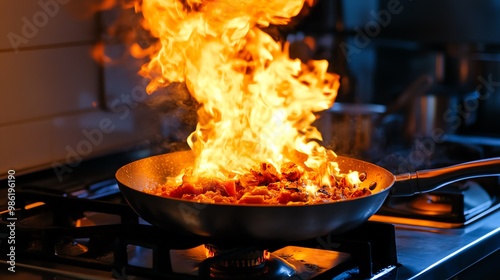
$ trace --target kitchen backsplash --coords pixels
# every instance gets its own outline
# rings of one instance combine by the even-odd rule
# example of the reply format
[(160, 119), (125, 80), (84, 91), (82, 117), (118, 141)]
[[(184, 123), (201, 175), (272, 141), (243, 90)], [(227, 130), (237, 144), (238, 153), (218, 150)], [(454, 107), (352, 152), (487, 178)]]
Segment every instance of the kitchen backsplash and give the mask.
[(102, 16), (96, 14), (93, 5), (99, 1), (79, 0), (17, 0), (3, 2), (0, 31), (0, 163), (1, 177), (6, 174), (5, 170), (12, 169), (19, 173), (48, 168), (63, 172), (65, 167), (75, 165), (83, 159), (124, 149), (129, 149), (147, 141), (159, 133), (160, 128), (156, 114), (143, 104), (146, 98), (145, 82), (137, 73), (140, 63), (127, 55), (128, 50), (115, 42), (106, 45), (105, 52), (112, 57), (121, 58), (102, 66), (91, 56), (96, 44), (103, 37)]

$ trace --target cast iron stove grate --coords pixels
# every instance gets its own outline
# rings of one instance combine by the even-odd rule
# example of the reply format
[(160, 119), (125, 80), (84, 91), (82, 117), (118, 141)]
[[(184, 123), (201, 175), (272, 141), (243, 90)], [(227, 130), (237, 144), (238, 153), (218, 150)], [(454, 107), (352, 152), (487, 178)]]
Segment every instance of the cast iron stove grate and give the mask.
[[(170, 279), (194, 279), (219, 277), (223, 278), (224, 274), (214, 273), (214, 264), (223, 262), (238, 250), (267, 250), (272, 257), (280, 262), (288, 256), (279, 248), (310, 248), (342, 254), (348, 256), (345, 260), (331, 268), (325, 269), (305, 262), (306, 272), (298, 275), (273, 262), (265, 264), (271, 269), (284, 271), (285, 275), (278, 275), (274, 272), (257, 273), (255, 278), (282, 279), (322, 279), (326, 276), (330, 278), (341, 275), (343, 279), (356, 278), (369, 278), (382, 273), (392, 273), (397, 265), (397, 261), (394, 226), (386, 223), (368, 222), (356, 229), (345, 234), (321, 236), (314, 239), (297, 242), (265, 242), (257, 244), (240, 244), (226, 254), (221, 254), (215, 257), (207, 257), (198, 264), (198, 275), (188, 275), (177, 272), (172, 262), (172, 250), (188, 250), (204, 244), (215, 244), (220, 247), (234, 246), (234, 244), (226, 244), (222, 241), (193, 236), (189, 237), (155, 227), (141, 222), (139, 217), (124, 203), (64, 196), (36, 191), (24, 191), (18, 190), (16, 204), (22, 206), (15, 212), (18, 219), (16, 235), (19, 244), (16, 250), (18, 262), (33, 260), (88, 268), (108, 272), (115, 278), (124, 278), (128, 275), (149, 278), (164, 277)], [(99, 225), (79, 226), (77, 221), (85, 217), (89, 213), (99, 213), (118, 217), (118, 223)], [(151, 261), (145, 265), (139, 261), (144, 255), (137, 254), (138, 250), (147, 254)], [(32, 208), (24, 207), (34, 202), (44, 203)], [(3, 213), (1, 222), (7, 224), (7, 214)], [(0, 246), (3, 250), (7, 250), (5, 241)], [(312, 275), (312, 278), (304, 278), (304, 275)]]

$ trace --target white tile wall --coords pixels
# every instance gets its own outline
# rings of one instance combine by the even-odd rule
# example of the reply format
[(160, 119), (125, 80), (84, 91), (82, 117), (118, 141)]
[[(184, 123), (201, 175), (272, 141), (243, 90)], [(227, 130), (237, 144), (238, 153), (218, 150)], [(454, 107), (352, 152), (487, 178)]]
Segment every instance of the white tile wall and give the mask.
[(0, 102), (0, 125), (16, 122), (25, 121), (87, 109), (97, 106), (99, 86), (97, 77), (99, 76), (98, 65), (90, 56), (91, 45), (21, 51), (17, 53), (12, 52), (0, 53), (0, 64), (3, 70), (0, 75), (0, 93), (10, 96), (6, 102)]
[[(146, 112), (138, 110), (134, 110), (126, 117), (122, 117), (122, 115), (110, 112), (97, 111), (81, 114), (69, 116), (54, 118), (52, 122), (52, 135), (56, 136), (51, 143), (51, 151), (53, 160), (64, 164), (67, 160), (71, 160), (71, 154), (76, 154), (81, 157), (85, 158), (91, 155), (101, 154), (118, 149), (130, 146), (144, 142), (149, 138), (144, 135), (151, 135), (155, 133), (154, 126), (150, 123), (146, 126), (140, 126), (142, 117), (144, 121), (149, 120)], [(57, 137), (57, 135), (64, 135), (64, 137)]]
[(96, 34), (96, 30), (97, 24), (95, 16), (90, 13), (93, 1), (83, 0), (1, 0), (2, 8), (0, 20), (0, 50), (9, 50), (13, 51), (28, 47), (32, 47), (55, 44), (89, 41), (95, 40)]
[[(91, 6), (97, 1), (79, 0), (21, 0), (11, 1), (1, 0), (3, 4), (0, 21), (0, 179), (6, 176), (6, 169), (14, 169), (21, 174), (35, 170), (52, 168), (55, 163), (64, 164), (75, 156), (85, 159), (99, 155), (132, 148), (149, 140), (154, 136), (159, 134), (160, 127), (154, 112), (132, 97), (133, 104), (127, 103), (127, 96), (133, 95), (134, 89), (142, 84), (142, 79), (136, 75), (141, 64), (128, 58), (104, 67), (104, 71), (100, 71), (100, 67), (90, 55), (94, 43), (98, 41), (96, 30), (96, 17), (90, 14)], [(46, 13), (48, 21), (43, 25), (39, 22), (36, 34), (32, 36), (17, 50), (13, 49), (7, 34), (14, 33), (22, 36), (24, 22), (38, 16), (41, 22), (45, 17), (41, 14)], [(102, 89), (107, 99), (108, 108), (104, 110), (97, 105)], [(59, 9), (51, 15), (39, 3), (50, 5), (51, 9)], [(100, 85), (103, 72), (104, 88)], [(121, 48), (121, 54), (127, 53)]]
[(4, 126), (0, 126), (0, 170), (14, 169), (19, 173), (32, 170), (51, 168), (53, 164), (74, 164), (73, 162), (100, 155), (125, 149), (146, 143), (151, 138), (158, 133), (158, 123), (146, 108), (132, 110), (125, 118), (120, 114), (109, 112), (95, 111), (57, 117), (36, 121)]
[(113, 107), (113, 104), (116, 104), (116, 100), (121, 100), (123, 95), (132, 95), (135, 97), (133, 101), (140, 103), (145, 100), (145, 90), (148, 80), (137, 74), (141, 66), (144, 62), (130, 56), (128, 50), (122, 45), (116, 45), (111, 44), (106, 45), (105, 52), (107, 56), (111, 58), (113, 62), (107, 64), (104, 69), (104, 73), (106, 80), (104, 85), (107, 97), (106, 104), (109, 108)]
[[(42, 120), (28, 123), (20, 124), (9, 126), (0, 126), (0, 168), (1, 176), (5, 176), (6, 170), (10, 169), (19, 170), (37, 167), (47, 163), (47, 159), (51, 159), (51, 141), (53, 136), (51, 133), (51, 124), (49, 120)], [(1, 93), (2, 100), (4, 95)]]

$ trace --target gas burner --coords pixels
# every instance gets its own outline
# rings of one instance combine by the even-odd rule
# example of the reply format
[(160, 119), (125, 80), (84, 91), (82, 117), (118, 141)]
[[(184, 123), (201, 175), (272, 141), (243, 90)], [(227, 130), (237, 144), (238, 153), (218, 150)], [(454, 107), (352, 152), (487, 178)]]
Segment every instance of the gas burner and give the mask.
[(89, 251), (88, 247), (74, 240), (63, 240), (54, 245), (54, 253), (59, 256), (63, 256), (74, 257), (79, 256)]
[(449, 213), (452, 211), (452, 199), (444, 195), (441, 195), (437, 193), (427, 194), (418, 195), (408, 203), (408, 208), (412, 209), (417, 213), (432, 215), (441, 215)]
[(220, 279), (287, 279), (296, 273), (293, 267), (284, 261), (271, 255), (268, 251), (252, 247), (247, 247), (227, 249), (210, 244), (205, 244), (207, 258), (200, 263), (199, 270), (199, 275), (207, 278)]
[(457, 203), (454, 198), (458, 194), (462, 199), (463, 209), (464, 213), (472, 213), (484, 210), (492, 205), (493, 201), (489, 194), (478, 184), (472, 181), (467, 181), (462, 185), (455, 185), (450, 188), (430, 193), (418, 195), (411, 199), (405, 207), (399, 204), (391, 205), (392, 207), (414, 212), (418, 214), (433, 216), (441, 216), (452, 215), (454, 208), (462, 206)]
[[(317, 279), (318, 276), (335, 275), (345, 270), (354, 259), (350, 253), (306, 247), (302, 246), (286, 246), (272, 252), (252, 247), (245, 247), (220, 250), (210, 246), (202, 245), (188, 249), (170, 250), (173, 272), (178, 274), (198, 276), (204, 279), (274, 279), (278, 280), (291, 279)], [(218, 256), (212, 256), (213, 251), (217, 251)], [(367, 275), (371, 275), (371, 271), (366, 271)]]
[[(112, 273), (114, 277), (121, 278), (129, 275), (148, 278), (189, 279), (315, 279), (339, 275), (345, 273), (367, 278), (377, 275), (393, 273), (396, 269), (397, 261), (394, 225), (368, 222), (344, 235), (328, 235), (309, 240), (293, 242), (268, 242), (242, 241), (236, 245), (223, 240), (213, 240), (209, 238), (192, 236), (188, 238), (172, 231), (165, 231), (141, 221), (135, 213), (123, 203), (110, 203), (116, 199), (104, 200), (92, 200), (31, 191), (19, 191), (16, 195), (17, 201), (22, 207), (15, 213), (19, 223), (16, 229), (16, 237), (21, 245), (16, 247), (16, 256), (26, 262), (34, 265), (40, 261), (59, 265), (49, 273), (66, 276), (74, 272), (63, 267), (68, 266), (77, 267), (83, 270), (90, 270), (94, 273)], [(107, 219), (112, 215), (114, 223), (102, 222), (101, 215)], [(6, 223), (8, 212), (2, 212), (0, 221)], [(36, 222), (40, 217), (45, 221), (43, 226)], [(2, 250), (6, 249), (6, 243), (0, 246)], [(43, 201), (43, 203), (30, 203), (33, 201)], [(68, 220), (75, 221), (67, 224)]]
[(499, 208), (500, 204), (496, 195), (490, 195), (487, 190), (475, 181), (467, 180), (467, 181), (451, 184), (437, 191), (429, 193), (417, 195), (411, 197), (395, 198), (389, 197), (378, 213), (370, 219), (374, 221), (380, 221), (419, 226), (442, 228), (447, 228), (460, 227), (478, 219), (491, 212)]
[(207, 250), (207, 257), (217, 259), (216, 261), (213, 261), (213, 266), (220, 269), (252, 269), (261, 267), (264, 263), (270, 257), (268, 251), (251, 247), (243, 248), (223, 249), (215, 245), (209, 244), (204, 244)]

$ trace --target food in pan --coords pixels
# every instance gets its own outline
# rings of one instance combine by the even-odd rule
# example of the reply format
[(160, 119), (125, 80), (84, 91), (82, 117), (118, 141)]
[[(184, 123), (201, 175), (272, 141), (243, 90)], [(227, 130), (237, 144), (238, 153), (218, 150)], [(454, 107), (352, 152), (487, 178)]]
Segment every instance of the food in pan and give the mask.
[[(231, 180), (224, 180), (212, 178), (202, 178), (190, 175), (190, 170), (185, 170), (185, 174), (176, 179), (168, 180), (166, 184), (145, 190), (149, 193), (166, 197), (178, 198), (197, 202), (210, 203), (249, 204), (297, 205), (324, 203), (364, 196), (371, 194), (369, 189), (360, 186), (361, 179), (365, 179), (367, 174), (354, 172), (348, 174), (332, 175), (325, 175), (313, 170), (306, 170), (293, 163), (287, 163), (282, 166), (279, 172), (271, 163), (262, 163), (248, 172)], [(352, 181), (353, 176), (358, 177)]]

